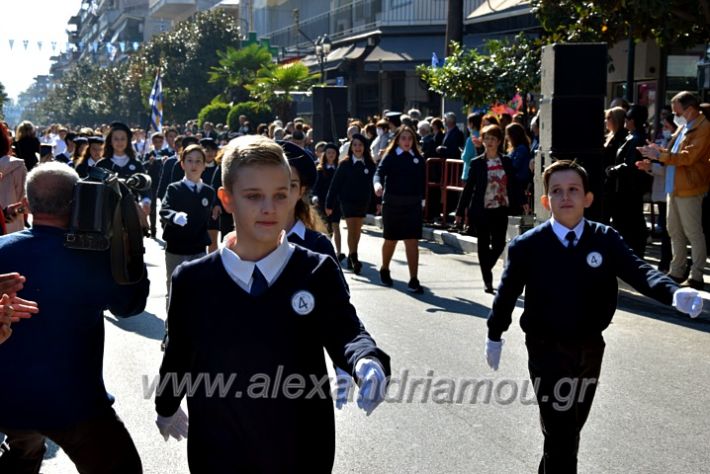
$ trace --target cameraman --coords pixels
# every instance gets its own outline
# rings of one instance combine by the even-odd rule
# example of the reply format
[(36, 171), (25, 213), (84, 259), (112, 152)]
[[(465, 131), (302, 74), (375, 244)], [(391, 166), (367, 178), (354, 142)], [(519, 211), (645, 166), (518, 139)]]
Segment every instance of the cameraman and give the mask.
[(109, 252), (67, 249), (62, 243), (69, 224), (73, 190), (79, 178), (74, 170), (60, 163), (47, 163), (36, 166), (27, 177), (25, 204), (33, 216), (33, 228), (0, 238), (0, 273), (16, 272), (27, 278), (17, 296), (37, 302), (40, 313), (18, 325), (11, 336), (0, 348), (0, 379), (3, 385), (0, 394), (0, 431), (6, 434), (10, 450), (0, 456), (0, 472), (38, 473), (45, 450), (45, 437), (50, 438), (64, 450), (81, 473), (140, 473), (142, 469), (140, 459), (130, 435), (112, 407), (114, 398), (106, 392), (102, 374), (104, 343), (103, 313), (107, 308), (115, 315), (123, 317), (142, 313), (150, 287), (147, 278), (134, 285), (119, 285), (113, 281)]

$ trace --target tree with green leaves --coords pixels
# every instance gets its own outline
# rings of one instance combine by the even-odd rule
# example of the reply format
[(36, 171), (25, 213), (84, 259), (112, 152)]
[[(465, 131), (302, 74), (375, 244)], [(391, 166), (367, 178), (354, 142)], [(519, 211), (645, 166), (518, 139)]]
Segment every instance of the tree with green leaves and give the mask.
[(319, 80), (320, 74), (310, 74), (308, 67), (299, 61), (272, 68), (265, 68), (261, 69), (253, 83), (246, 86), (252, 97), (261, 102), (268, 103), (273, 111), (283, 120), (289, 119), (291, 114), (291, 106), (293, 99), (290, 92), (299, 91), (306, 91)]
[(241, 48), (229, 47), (222, 51), (217, 51), (218, 65), (210, 68), (209, 79), (210, 83), (217, 84), (223, 89), (218, 99), (223, 102), (230, 102), (234, 103), (248, 100), (249, 93), (244, 86), (253, 82), (260, 70), (274, 68), (273, 58), (269, 49), (259, 44), (250, 44)]
[(603, 41), (612, 44), (630, 37), (636, 40), (653, 40), (661, 47), (673, 46), (680, 47), (688, 47), (707, 42), (710, 37), (710, 0), (603, 0), (582, 2), (575, 0), (530, 0), (533, 11), (546, 32), (549, 42)]
[(474, 49), (466, 50), (456, 43), (451, 44), (451, 51), (443, 66), (436, 67), (421, 65), (417, 68), (417, 73), (428, 85), (430, 90), (454, 99), (461, 100), (466, 107), (482, 107), (510, 101), (517, 93), (523, 94), (539, 90), (541, 45), (539, 40), (530, 38), (521, 33), (513, 41), (505, 40), (488, 40), (481, 51)]

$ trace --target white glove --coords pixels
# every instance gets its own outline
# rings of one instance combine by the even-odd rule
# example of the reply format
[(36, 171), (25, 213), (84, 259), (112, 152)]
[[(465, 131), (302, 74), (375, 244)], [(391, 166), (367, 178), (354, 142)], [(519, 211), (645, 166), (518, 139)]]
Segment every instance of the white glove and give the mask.
[(161, 434), (167, 443), (170, 436), (179, 441), (188, 436), (188, 417), (180, 406), (175, 414), (169, 417), (164, 417), (157, 415), (156, 424)]
[(703, 305), (703, 301), (697, 290), (690, 288), (679, 288), (673, 295), (673, 301), (672, 305), (678, 310), (687, 314), (692, 318), (696, 318), (701, 313)]
[(336, 384), (337, 388), (336, 395), (336, 408), (340, 409), (347, 403), (349, 395), (352, 385), (352, 379), (351, 375), (340, 368), (336, 367)]
[(315, 195), (311, 197), (311, 204), (316, 205), (320, 204), (319, 203), (319, 200), (317, 196), (315, 196)]
[(186, 225), (188, 221), (187, 220), (187, 214), (184, 212), (178, 212), (174, 215), (173, 220), (173, 222), (177, 225), (181, 226), (181, 227)]
[(359, 386), (359, 394), (357, 402), (358, 406), (365, 411), (368, 416), (384, 399), (387, 387), (387, 383), (383, 367), (377, 360), (373, 358), (366, 357), (359, 360), (355, 367), (355, 371)]
[(502, 348), (504, 341), (502, 338), (500, 341), (492, 341), (487, 338), (486, 343), (484, 355), (485, 355), (488, 365), (494, 370), (498, 370), (501, 354)]

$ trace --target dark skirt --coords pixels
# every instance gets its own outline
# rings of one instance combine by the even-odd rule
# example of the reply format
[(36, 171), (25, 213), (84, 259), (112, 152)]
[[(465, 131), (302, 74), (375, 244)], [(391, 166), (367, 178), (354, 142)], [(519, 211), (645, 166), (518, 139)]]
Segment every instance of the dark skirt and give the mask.
[(341, 212), (343, 218), (365, 218), (369, 208), (369, 201), (363, 206), (359, 203), (357, 204), (341, 202)]
[(385, 195), (382, 207), (382, 215), (384, 231), (383, 235), (386, 240), (395, 240), (418, 239), (422, 238), (423, 213), (420, 198), (416, 196), (391, 196)]

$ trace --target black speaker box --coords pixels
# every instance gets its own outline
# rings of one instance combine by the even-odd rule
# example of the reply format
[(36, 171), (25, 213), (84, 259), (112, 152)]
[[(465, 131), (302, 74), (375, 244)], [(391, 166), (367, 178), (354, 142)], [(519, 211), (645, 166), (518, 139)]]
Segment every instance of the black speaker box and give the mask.
[(601, 149), (604, 142), (604, 109), (605, 101), (604, 96), (580, 96), (566, 97), (561, 97), (544, 98), (540, 100), (540, 140), (541, 148), (560, 153), (573, 153)]
[(312, 88), (313, 106), (313, 129), (315, 142), (322, 141), (337, 143), (339, 138), (346, 138), (348, 113), (347, 114), (348, 92), (348, 87), (342, 86), (317, 86)]
[(569, 43), (567, 44), (554, 44), (543, 46), (542, 57), (541, 94), (546, 97), (570, 95), (601, 96), (606, 96), (608, 51), (606, 43)]

